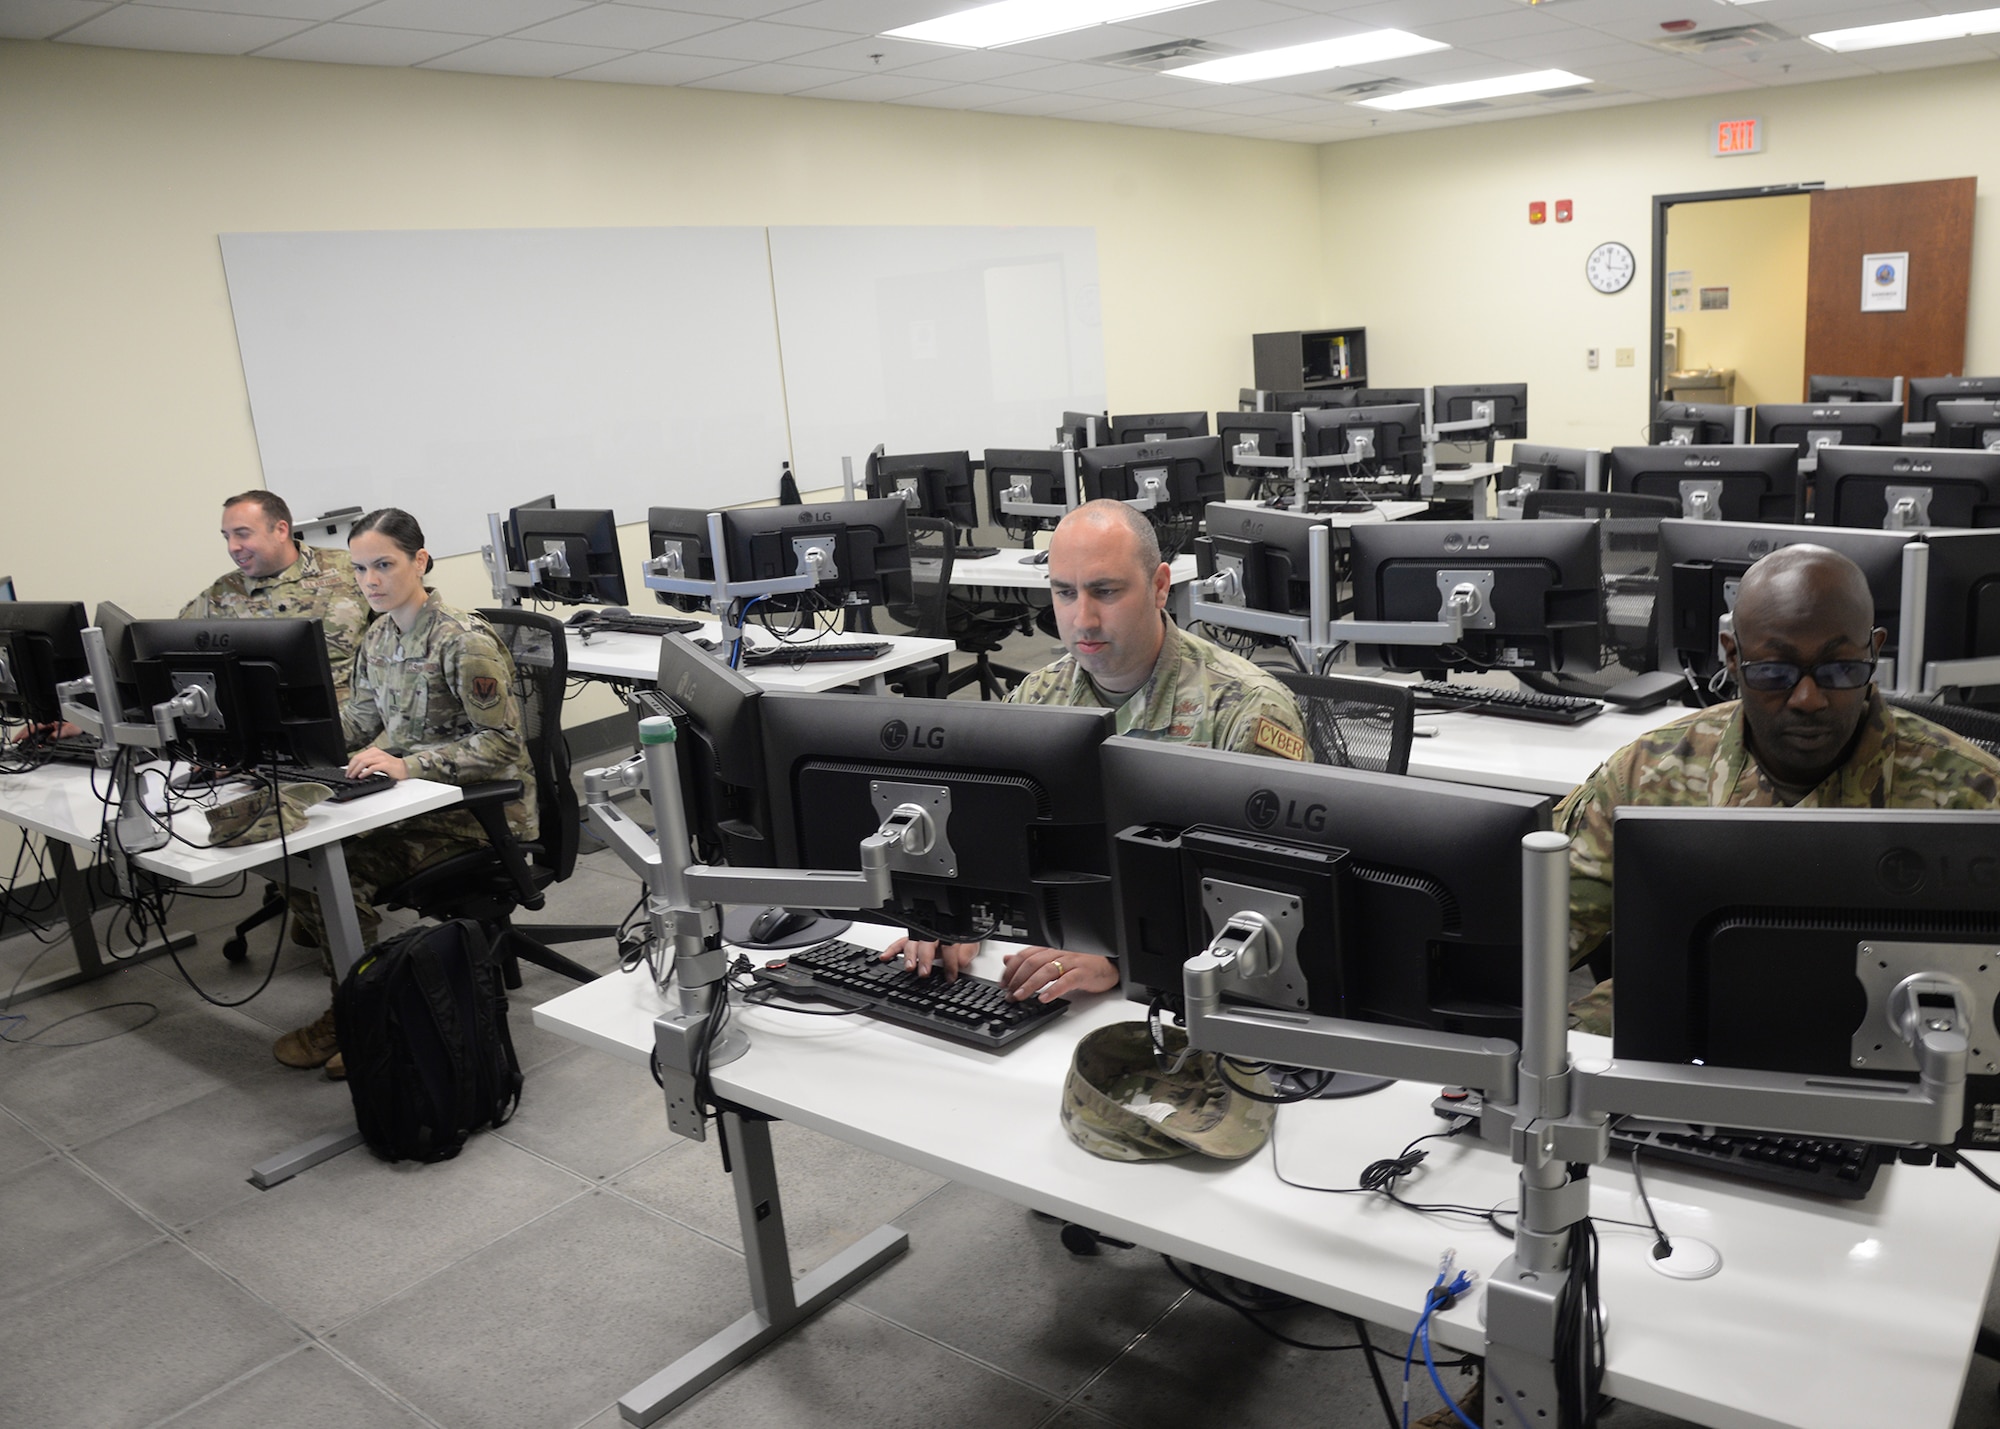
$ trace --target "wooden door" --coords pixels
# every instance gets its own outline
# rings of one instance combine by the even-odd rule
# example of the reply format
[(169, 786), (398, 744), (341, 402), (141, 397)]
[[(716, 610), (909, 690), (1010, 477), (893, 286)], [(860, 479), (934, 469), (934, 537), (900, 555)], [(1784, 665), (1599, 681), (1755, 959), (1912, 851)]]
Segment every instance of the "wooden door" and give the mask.
[[(1805, 354), (1807, 380), (1813, 375), (1930, 377), (1963, 373), (1976, 179), (1965, 178), (1814, 192), (1811, 202)], [(1864, 254), (1908, 252), (1907, 310), (1898, 312), (1861, 312), (1862, 270)]]

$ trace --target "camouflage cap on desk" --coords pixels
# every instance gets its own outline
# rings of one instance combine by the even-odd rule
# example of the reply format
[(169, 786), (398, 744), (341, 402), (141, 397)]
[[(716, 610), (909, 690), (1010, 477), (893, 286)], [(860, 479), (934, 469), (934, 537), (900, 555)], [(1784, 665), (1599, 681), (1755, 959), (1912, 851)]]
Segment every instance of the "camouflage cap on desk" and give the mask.
[(216, 805), (207, 811), (211, 847), (233, 847), (277, 839), (281, 830), (288, 836), (304, 829), (307, 809), (331, 796), (331, 788), (320, 783), (289, 783), (273, 788), (267, 785)]
[[(1240, 1094), (1224, 1080), (1214, 1055), (1201, 1052), (1188, 1057), (1177, 1073), (1164, 1072), (1156, 1063), (1147, 1022), (1128, 1022), (1097, 1029), (1079, 1041), (1063, 1093), (1061, 1119), (1068, 1136), (1085, 1150), (1104, 1158), (1130, 1161), (1179, 1157), (1194, 1151), (1220, 1159), (1242, 1159), (1265, 1145), (1276, 1107)], [(1168, 1057), (1177, 1056), (1187, 1045), (1184, 1030), (1163, 1028)], [(1240, 1083), (1268, 1096), (1272, 1092), (1267, 1076), (1236, 1071)]]

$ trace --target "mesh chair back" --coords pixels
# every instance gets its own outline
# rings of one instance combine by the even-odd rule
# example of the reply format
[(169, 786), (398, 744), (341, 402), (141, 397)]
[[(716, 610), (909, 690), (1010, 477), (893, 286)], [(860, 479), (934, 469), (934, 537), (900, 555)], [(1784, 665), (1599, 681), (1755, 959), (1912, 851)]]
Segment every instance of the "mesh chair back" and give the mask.
[(1916, 714), (1968, 739), (1990, 754), (2000, 757), (2000, 713), (1971, 706), (1946, 704), (1922, 698), (1885, 694), (1885, 703)]
[(954, 555), (954, 525), (946, 520), (912, 517), (907, 519), (912, 598), (907, 604), (897, 603), (883, 607), (889, 616), (913, 634), (934, 638), (949, 638), (948, 602)]
[(1316, 762), (1398, 775), (1407, 773), (1415, 712), (1415, 698), (1407, 688), (1371, 680), (1311, 675), (1290, 671), (1272, 672), (1293, 694), (1304, 719), (1308, 741)]
[(579, 843), (579, 800), (571, 778), (571, 760), (561, 726), (562, 701), (567, 678), (567, 651), (564, 625), (551, 615), (515, 608), (489, 608), (478, 611), (512, 655), (515, 669), (513, 688), (521, 712), (524, 738), (535, 778), (539, 823), (539, 840), (525, 847), (531, 861), (552, 873), (555, 882), (568, 878), (574, 867)]

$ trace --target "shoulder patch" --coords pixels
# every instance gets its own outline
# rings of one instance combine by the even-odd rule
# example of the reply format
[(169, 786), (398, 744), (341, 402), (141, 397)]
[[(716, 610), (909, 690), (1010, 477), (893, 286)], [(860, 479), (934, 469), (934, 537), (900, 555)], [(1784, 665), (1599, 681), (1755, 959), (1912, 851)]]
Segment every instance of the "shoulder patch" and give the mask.
[(478, 674), (466, 683), (466, 698), (469, 703), (482, 710), (495, 708), (501, 701), (502, 686), (499, 678), (491, 674)]
[(1253, 747), (1282, 758), (1303, 762), (1309, 759), (1306, 742), (1303, 737), (1266, 716), (1259, 716), (1253, 725)]

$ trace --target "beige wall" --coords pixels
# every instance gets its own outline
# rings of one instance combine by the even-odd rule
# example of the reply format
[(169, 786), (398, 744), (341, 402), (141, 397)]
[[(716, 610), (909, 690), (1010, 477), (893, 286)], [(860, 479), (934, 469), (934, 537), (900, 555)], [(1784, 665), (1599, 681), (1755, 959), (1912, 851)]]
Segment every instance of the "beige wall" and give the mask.
[[(1073, 224), (1097, 228), (1110, 401), (1129, 410), (1215, 409), (1250, 380), (1250, 333), (1319, 322), (1319, 207), (1311, 148), (1142, 128), (727, 93), (0, 42), (0, 314), (0, 427), (7, 496), (0, 559), (28, 597), (112, 599), (141, 614), (167, 613), (225, 568), (214, 503), (261, 478), (216, 236), (222, 231), (702, 224)], [(475, 557), (443, 562), (438, 581), (450, 599), (476, 604), (486, 593)], [(1183, 201), (1190, 188), (1257, 196), (1256, 218), (1242, 221)]]
[[(1681, 327), (1681, 367), (1735, 371), (1734, 404), (1804, 401), (1804, 359), (1811, 196), (1792, 195), (1675, 205), (1669, 212), (1666, 268), (1693, 273), (1689, 311), (1666, 314), (1666, 323)], [(1700, 306), (1700, 289), (1719, 286), (1730, 289), (1727, 310), (1704, 310)]]
[[(1468, 381), (1527, 381), (1531, 389), (1530, 436), (1537, 441), (1586, 447), (1641, 440), (1647, 411), (1652, 196), (1663, 194), (1815, 181), (1850, 186), (1973, 175), (1982, 181), (1975, 223), (1967, 369), (2000, 372), (2000, 222), (1991, 205), (2000, 185), (2000, 156), (1980, 137), (2000, 125), (2000, 64), (1989, 63), (1453, 128), (1321, 147), (1319, 157), (1325, 217), (1328, 322), (1368, 327), (1371, 379), (1399, 385)], [(1623, 241), (1637, 254), (1640, 275), (1622, 294), (1605, 298), (1585, 284), (1584, 257), (1607, 238)], [(1708, 126), (1716, 119), (1749, 116), (1768, 121), (1766, 152), (1727, 160), (1709, 156)], [(1529, 201), (1574, 200), (1575, 222), (1530, 227)], [(1588, 372), (1584, 352), (1593, 345), (1603, 351), (1603, 367)], [(1618, 346), (1635, 350), (1632, 369), (1612, 365)]]

